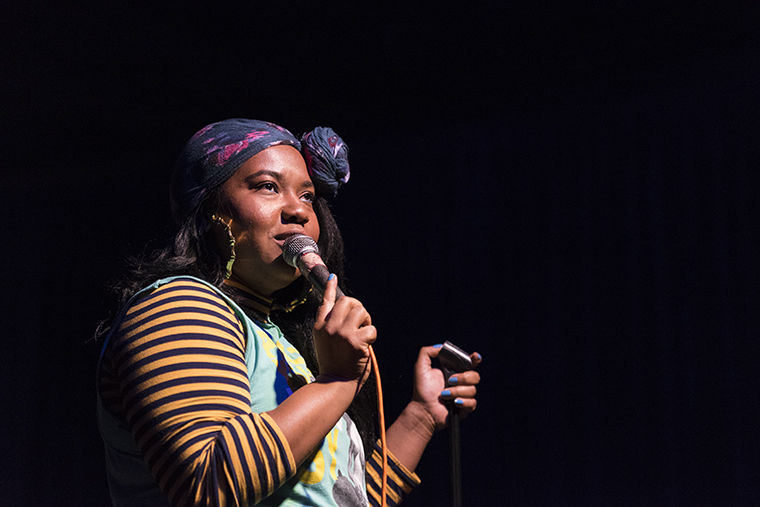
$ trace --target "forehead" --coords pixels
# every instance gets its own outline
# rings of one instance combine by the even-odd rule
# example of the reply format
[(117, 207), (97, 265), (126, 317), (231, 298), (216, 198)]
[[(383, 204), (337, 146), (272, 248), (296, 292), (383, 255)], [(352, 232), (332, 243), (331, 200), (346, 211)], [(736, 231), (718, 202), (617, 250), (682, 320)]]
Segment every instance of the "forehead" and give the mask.
[(287, 145), (277, 145), (265, 149), (244, 162), (236, 172), (236, 176), (245, 178), (261, 171), (265, 171), (278, 174), (284, 177), (291, 177), (305, 179), (310, 179), (308, 173), (305, 162), (300, 152), (294, 147)]

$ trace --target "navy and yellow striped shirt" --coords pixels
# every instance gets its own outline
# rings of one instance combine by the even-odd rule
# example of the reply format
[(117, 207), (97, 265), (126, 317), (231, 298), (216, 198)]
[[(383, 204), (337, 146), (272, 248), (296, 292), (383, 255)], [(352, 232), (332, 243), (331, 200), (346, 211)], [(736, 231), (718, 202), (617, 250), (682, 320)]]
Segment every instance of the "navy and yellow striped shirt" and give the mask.
[[(346, 440), (338, 446), (338, 426), (325, 437), (324, 454), (297, 469), (287, 441), (273, 420), (265, 412), (277, 406), (300, 383), (314, 380), (301, 356), (269, 321), (252, 321), (235, 303), (206, 283), (188, 276), (158, 281), (130, 303), (106, 346), (99, 372), (100, 394), (100, 425), (106, 446), (110, 487), (115, 504), (146, 504), (148, 498), (173, 505), (247, 505), (261, 502), (275, 504), (291, 501), (322, 503), (334, 501), (332, 495), (347, 495), (373, 505), (380, 505), (380, 452), (376, 449), (361, 469), (367, 491), (351, 491), (351, 483), (346, 483), (346, 473), (326, 464), (337, 453), (348, 453)], [(397, 504), (420, 480), (390, 456), (388, 505)], [(327, 477), (331, 491), (315, 492), (307, 488)], [(346, 416), (339, 422), (345, 433), (350, 433), (351, 420)], [(353, 458), (364, 453), (350, 444)]]

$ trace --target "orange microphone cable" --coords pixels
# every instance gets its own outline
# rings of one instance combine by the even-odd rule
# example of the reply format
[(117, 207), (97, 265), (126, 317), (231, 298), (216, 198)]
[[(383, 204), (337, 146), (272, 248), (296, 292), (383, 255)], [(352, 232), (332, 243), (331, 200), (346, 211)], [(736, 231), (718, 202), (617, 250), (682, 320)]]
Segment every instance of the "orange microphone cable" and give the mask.
[(379, 422), (382, 459), (382, 476), (381, 499), (381, 506), (386, 507), (387, 485), (387, 447), (385, 427), (385, 423), (383, 397), (379, 367), (373, 348), (369, 345), (369, 350), (372, 367), (376, 380), (377, 388)]

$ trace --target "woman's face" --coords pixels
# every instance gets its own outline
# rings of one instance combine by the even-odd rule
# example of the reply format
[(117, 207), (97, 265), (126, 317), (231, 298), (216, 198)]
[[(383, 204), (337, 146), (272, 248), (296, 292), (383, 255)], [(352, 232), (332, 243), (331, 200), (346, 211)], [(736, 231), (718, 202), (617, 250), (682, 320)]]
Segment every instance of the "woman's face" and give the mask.
[(245, 162), (221, 188), (221, 214), (223, 218), (232, 220), (231, 227), (235, 240), (235, 258), (231, 276), (263, 295), (270, 296), (274, 291), (284, 288), (300, 276), (299, 271), (285, 263), (282, 257), (282, 245), (288, 236), (296, 233), (309, 235), (317, 242), (320, 232), (318, 221), (313, 208), (314, 186), (308, 174), (305, 163), (299, 151), (289, 145), (278, 145), (263, 150)]

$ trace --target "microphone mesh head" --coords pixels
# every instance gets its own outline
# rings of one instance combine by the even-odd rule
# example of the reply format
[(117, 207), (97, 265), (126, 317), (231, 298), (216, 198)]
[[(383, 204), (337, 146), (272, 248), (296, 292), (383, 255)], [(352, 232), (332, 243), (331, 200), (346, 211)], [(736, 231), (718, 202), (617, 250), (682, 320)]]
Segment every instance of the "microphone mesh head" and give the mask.
[(300, 256), (306, 253), (313, 252), (319, 255), (319, 250), (315, 241), (309, 236), (300, 234), (296, 234), (287, 238), (282, 246), (283, 250), (283, 257), (286, 263), (294, 267), (298, 267), (297, 261)]

